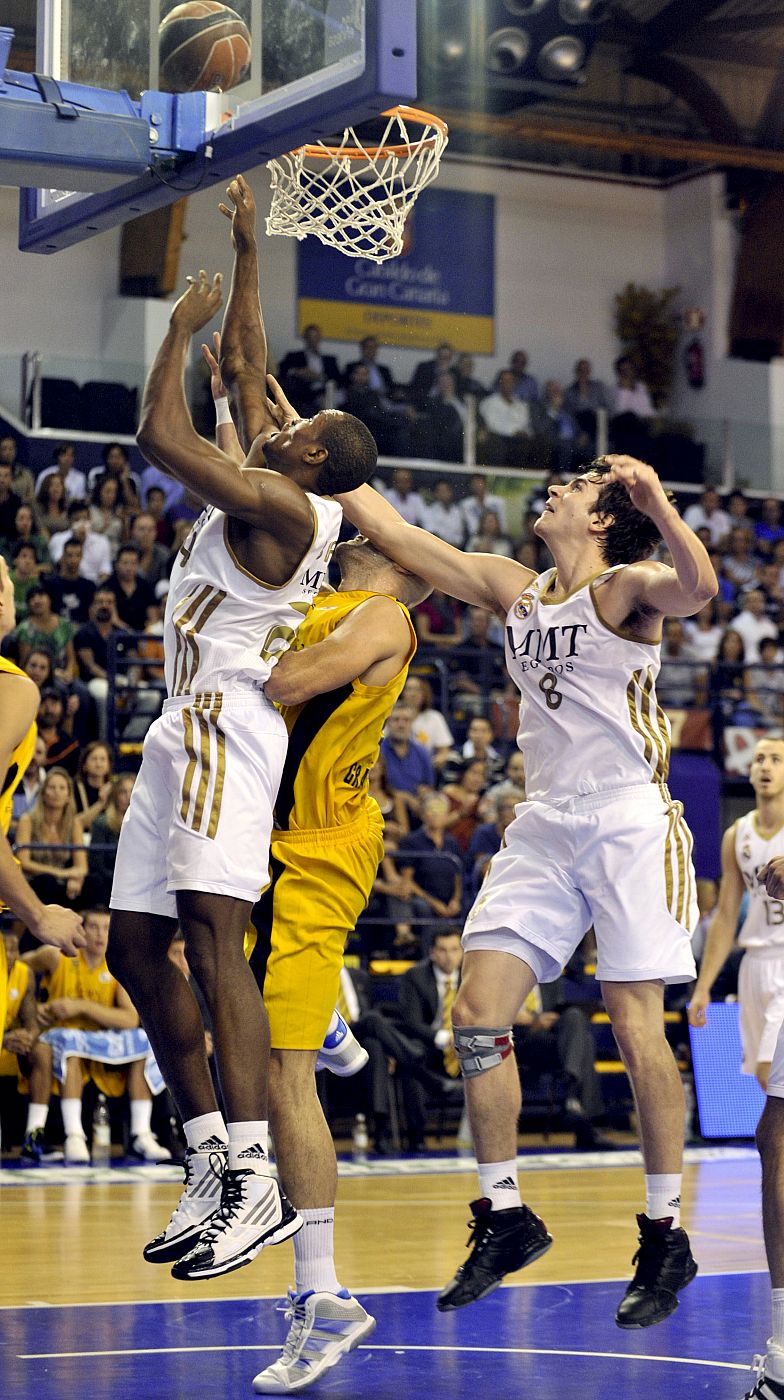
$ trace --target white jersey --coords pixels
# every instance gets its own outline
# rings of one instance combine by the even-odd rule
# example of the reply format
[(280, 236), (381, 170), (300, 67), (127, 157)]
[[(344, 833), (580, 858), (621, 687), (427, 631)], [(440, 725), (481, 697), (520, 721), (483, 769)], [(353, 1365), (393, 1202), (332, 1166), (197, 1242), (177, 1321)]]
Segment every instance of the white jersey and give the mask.
[(527, 798), (551, 802), (653, 782), (665, 784), (669, 765), (670, 727), (656, 700), (655, 681), (660, 665), (659, 645), (627, 638), (601, 618), (599, 579), (616, 570), (609, 568), (558, 602), (548, 598), (557, 578), (554, 568), (536, 577), (511, 607), (506, 618), (506, 657), (509, 673), (521, 695), (518, 745), (525, 756)]
[(228, 538), (228, 516), (213, 506), (206, 507), (180, 550), (171, 575), (164, 622), (165, 673), (168, 697), (209, 693), (227, 693), (263, 687), (278, 657), (287, 650), (324, 579), (340, 527), (343, 512), (338, 502), (308, 494), (315, 522), (311, 544), (290, 580), (279, 587), (259, 581), (236, 560)]
[(784, 856), (784, 826), (767, 839), (759, 834), (756, 812), (751, 811), (737, 821), (735, 831), (735, 855), (748, 895), (748, 910), (738, 938), (739, 945), (750, 950), (776, 950), (784, 958), (784, 902), (768, 897), (764, 887), (757, 882), (757, 872), (771, 859)]

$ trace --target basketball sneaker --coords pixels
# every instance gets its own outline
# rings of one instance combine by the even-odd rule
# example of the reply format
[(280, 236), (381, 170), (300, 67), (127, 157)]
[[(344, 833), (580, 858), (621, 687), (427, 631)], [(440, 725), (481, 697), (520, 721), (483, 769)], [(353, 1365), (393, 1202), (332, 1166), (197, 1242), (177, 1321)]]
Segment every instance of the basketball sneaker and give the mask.
[(64, 1146), (64, 1158), (66, 1164), (89, 1164), (91, 1160), (86, 1138), (83, 1134), (75, 1133), (66, 1135)]
[[(752, 1389), (746, 1393), (743, 1400), (784, 1400), (784, 1382), (774, 1380), (765, 1374), (767, 1356), (754, 1356), (752, 1369), (756, 1374), (757, 1378)], [(783, 1360), (781, 1350), (777, 1348), (777, 1356)], [(768, 1346), (769, 1352), (773, 1342), (769, 1341)]]
[(302, 1218), (290, 1204), (274, 1178), (256, 1173), (251, 1169), (226, 1170), (223, 1177), (221, 1201), (218, 1210), (205, 1224), (195, 1245), (174, 1264), (171, 1271), (174, 1277), (189, 1280), (215, 1277), (235, 1270), (251, 1262), (265, 1245), (276, 1244), (288, 1239), (303, 1226)]
[(488, 1198), (480, 1198), (469, 1205), (473, 1215), (468, 1242), (472, 1249), (465, 1263), (459, 1267), (455, 1276), (439, 1295), (437, 1305), (438, 1311), (450, 1311), (487, 1296), (498, 1288), (506, 1274), (521, 1269), (541, 1257), (551, 1246), (553, 1241), (542, 1220), (525, 1205), (494, 1211)]
[(38, 1165), (63, 1161), (63, 1152), (54, 1148), (45, 1137), (43, 1128), (37, 1128), (26, 1134), (20, 1152), (20, 1160), (27, 1165), (34, 1164)]
[(195, 1246), (206, 1223), (220, 1208), (223, 1177), (227, 1168), (228, 1150), (227, 1144), (216, 1136), (199, 1144), (197, 1148), (187, 1150), (184, 1163), (184, 1190), (166, 1228), (143, 1249), (143, 1256), (149, 1263), (174, 1263)]
[(290, 1290), (286, 1318), (291, 1324), (283, 1351), (279, 1359), (257, 1375), (253, 1382), (254, 1390), (261, 1394), (293, 1393), (305, 1389), (372, 1333), (376, 1325), (375, 1319), (345, 1289), (337, 1293), (308, 1291), (298, 1294)]
[(360, 1071), (368, 1061), (369, 1057), (367, 1050), (360, 1045), (347, 1023), (338, 1011), (333, 1014), (337, 1019), (337, 1025), (327, 1033), (317, 1058), (315, 1067), (316, 1071), (327, 1068), (338, 1077), (349, 1077)]
[(616, 1313), (615, 1321), (618, 1326), (625, 1329), (643, 1328), (657, 1324), (672, 1314), (679, 1305), (678, 1292), (689, 1284), (697, 1274), (698, 1267), (691, 1254), (688, 1236), (682, 1228), (669, 1228), (666, 1221), (655, 1221), (640, 1213), (637, 1217), (639, 1229), (639, 1248), (633, 1258), (636, 1270)]
[(151, 1132), (139, 1134), (130, 1142), (130, 1154), (149, 1162), (164, 1162), (172, 1160), (172, 1153), (158, 1141), (155, 1135)]

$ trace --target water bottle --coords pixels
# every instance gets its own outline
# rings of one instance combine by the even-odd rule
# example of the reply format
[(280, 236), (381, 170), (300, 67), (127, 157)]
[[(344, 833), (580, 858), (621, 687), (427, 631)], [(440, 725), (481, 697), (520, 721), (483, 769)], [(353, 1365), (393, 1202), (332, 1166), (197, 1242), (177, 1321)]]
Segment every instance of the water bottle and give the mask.
[(369, 1141), (365, 1116), (363, 1113), (358, 1113), (355, 1118), (352, 1139), (352, 1156), (354, 1161), (358, 1163), (365, 1163), (367, 1159)]
[(105, 1096), (101, 1093), (98, 1097), (93, 1117), (92, 1128), (92, 1144), (91, 1159), (93, 1167), (106, 1167), (110, 1166), (111, 1148), (111, 1133), (109, 1112)]

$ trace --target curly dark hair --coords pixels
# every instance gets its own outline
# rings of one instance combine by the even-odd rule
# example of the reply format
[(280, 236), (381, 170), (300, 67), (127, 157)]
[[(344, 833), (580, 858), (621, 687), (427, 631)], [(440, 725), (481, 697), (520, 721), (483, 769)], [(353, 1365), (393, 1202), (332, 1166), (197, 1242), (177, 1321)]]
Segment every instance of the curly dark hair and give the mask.
[[(636, 508), (623, 484), (617, 481), (601, 484), (612, 468), (601, 458), (589, 463), (584, 474), (601, 486), (594, 512), (613, 516), (612, 521), (605, 530), (601, 544), (602, 555), (609, 566), (631, 563), (649, 557), (661, 538), (658, 528), (651, 519)], [(675, 502), (671, 492), (667, 492), (668, 499)]]
[(321, 494), (330, 495), (354, 489), (367, 481), (375, 470), (378, 456), (377, 445), (368, 428), (356, 416), (340, 411), (325, 411), (321, 416), (323, 421), (320, 426), (319, 441), (328, 454), (318, 478), (318, 489)]

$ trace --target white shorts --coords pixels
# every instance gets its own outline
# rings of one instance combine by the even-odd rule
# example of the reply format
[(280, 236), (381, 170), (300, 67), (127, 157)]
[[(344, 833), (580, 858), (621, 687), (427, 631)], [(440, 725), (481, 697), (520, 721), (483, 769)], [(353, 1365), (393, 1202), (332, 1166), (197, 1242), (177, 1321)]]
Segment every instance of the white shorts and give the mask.
[(260, 692), (223, 695), (217, 708), (211, 695), (166, 700), (163, 713), (152, 725), (144, 742), (143, 761), (121, 829), (110, 904), (112, 908), (177, 917), (175, 891), (188, 890), (219, 894), (254, 903), (268, 880), (269, 848), (273, 810), (286, 753), (287, 733), (282, 717)]
[(519, 803), (502, 848), (494, 858), (466, 923), (463, 941), (466, 951), (490, 949), (511, 953), (530, 963), (540, 981), (555, 981), (592, 923), (598, 946), (597, 977), (600, 981), (640, 981), (689, 982), (697, 976), (689, 938), (698, 918), (691, 853), (692, 839), (682, 815), (682, 806), (653, 784), (576, 798), (556, 806), (538, 802)]
[(740, 1031), (743, 1055), (742, 1068), (744, 1074), (755, 1075), (758, 1062), (772, 1062), (780, 1027), (784, 1021), (784, 957), (781, 949), (777, 954), (747, 952), (741, 961), (738, 988)]

